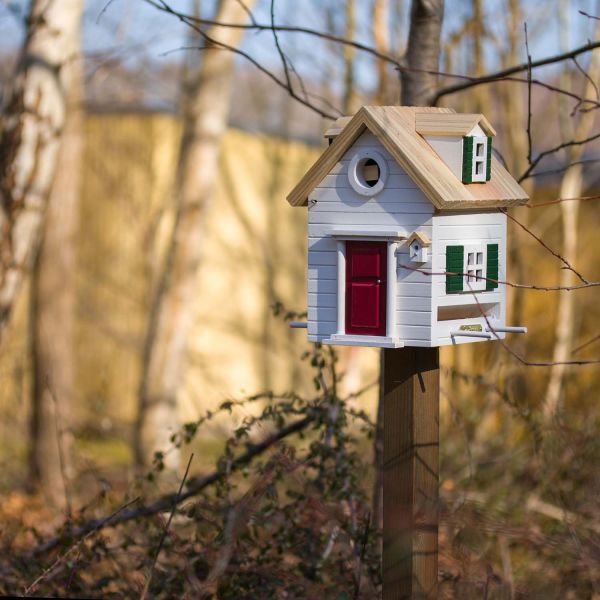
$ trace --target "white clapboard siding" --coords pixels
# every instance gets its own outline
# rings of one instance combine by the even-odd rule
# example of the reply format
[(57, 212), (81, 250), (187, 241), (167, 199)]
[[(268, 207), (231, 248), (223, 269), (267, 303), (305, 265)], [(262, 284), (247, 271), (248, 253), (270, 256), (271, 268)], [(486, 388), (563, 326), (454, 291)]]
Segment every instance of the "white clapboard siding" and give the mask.
[[(414, 231), (421, 231), (431, 238), (433, 234), (433, 205), (372, 135), (365, 133), (309, 196), (308, 227), (308, 309), (309, 339), (313, 341), (325, 341), (337, 331), (337, 241), (331, 237), (331, 227), (346, 226), (377, 228), (405, 232), (407, 237)], [(397, 265), (397, 279), (394, 315), (396, 322), (396, 336), (412, 345), (431, 346), (432, 320), (431, 299), (432, 287), (431, 276), (400, 267), (403, 263), (410, 264), (407, 245), (400, 240), (396, 257)], [(347, 171), (351, 158), (357, 152), (357, 147), (374, 149), (387, 159), (389, 173), (385, 188), (374, 197), (366, 197), (357, 193), (350, 185)], [(430, 263), (413, 265), (424, 270), (431, 269)]]
[(308, 293), (308, 306), (311, 307), (336, 308), (337, 306), (337, 293), (329, 293), (322, 292), (318, 293)]
[(429, 304), (424, 304), (422, 296), (414, 296), (398, 295), (396, 305), (397, 311), (405, 312), (408, 311), (423, 312), (431, 315)]
[(309, 266), (328, 265), (337, 265), (337, 253), (335, 250), (329, 251), (316, 251), (312, 250), (314, 251), (309, 252), (308, 261)]
[(322, 265), (317, 266), (308, 266), (308, 277), (309, 281), (312, 279), (326, 279), (337, 280), (337, 266)]
[(345, 188), (335, 189), (318, 187), (309, 196), (309, 210), (313, 208), (314, 204), (325, 203), (338, 203), (349, 208), (358, 204), (367, 205), (376, 204), (387, 205), (391, 204), (396, 205), (403, 209), (405, 204), (421, 204), (423, 208), (422, 212), (432, 212), (431, 206), (420, 190), (415, 188), (395, 189), (384, 188), (380, 193), (373, 197), (369, 197), (361, 195), (349, 188)]
[[(328, 175), (319, 183), (319, 189), (329, 188), (342, 189), (353, 189), (348, 178), (348, 174), (347, 171), (338, 174)], [(405, 174), (388, 174), (385, 187), (390, 190), (394, 190), (415, 189), (416, 187), (412, 180)]]
[(412, 214), (408, 214), (400, 212), (394, 212), (372, 213), (374, 212), (362, 213), (354, 212), (351, 208), (346, 211), (342, 211), (338, 212), (330, 211), (309, 212), (309, 221), (311, 225), (325, 224), (330, 225), (355, 225), (400, 226), (407, 228), (411, 228), (410, 233), (416, 229), (421, 227), (429, 221), (431, 215), (426, 213)]
[[(506, 280), (506, 216), (499, 211), (474, 211), (469, 213), (451, 214), (438, 214), (433, 217), (432, 271), (439, 274), (432, 276), (432, 284), (433, 341), (434, 345), (445, 345), (451, 343), (450, 331), (455, 331), (462, 325), (480, 325), (484, 331), (487, 325), (483, 317), (473, 318), (454, 321), (437, 321), (438, 306), (478, 305), (491, 303), (498, 304), (497, 314), (501, 325), (506, 325), (506, 288), (501, 283), (495, 290), (446, 294), (446, 278), (444, 274), (446, 267), (446, 245), (498, 244), (499, 254), (499, 280)], [(480, 338), (470, 338), (457, 336), (454, 340), (455, 344), (470, 343), (484, 340)]]
[(397, 310), (396, 315), (397, 323), (400, 327), (413, 325), (431, 327), (431, 312), (428, 310), (424, 311), (418, 310)]
[(308, 246), (309, 250), (318, 251), (336, 251), (337, 247), (335, 239), (329, 236), (325, 237), (317, 236), (310, 236), (308, 239)]
[(308, 284), (309, 302), (310, 300), (310, 295), (314, 295), (315, 297), (311, 303), (312, 307), (317, 305), (317, 295), (324, 295), (337, 294), (337, 278), (333, 279), (309, 279)]
[[(383, 152), (387, 152), (380, 143), (377, 137), (369, 132), (365, 132), (357, 139), (353, 145), (355, 147), (372, 147), (383, 153)], [(353, 149), (351, 147), (350, 151)]]
[[(398, 164), (395, 160), (388, 155), (389, 158), (386, 160), (388, 171), (390, 175), (405, 175), (404, 170)], [(350, 164), (350, 159), (344, 159), (336, 163), (329, 173), (333, 175), (341, 173), (348, 173), (348, 169)], [(406, 176), (409, 181), (412, 180)], [(416, 184), (413, 184), (416, 189)]]
[(365, 201), (364, 199), (339, 202), (324, 201), (310, 205), (309, 209), (311, 220), (317, 221), (317, 215), (326, 212), (334, 212), (341, 213), (351, 211), (355, 214), (359, 214), (363, 217), (373, 214), (399, 214), (408, 215), (415, 214), (420, 221), (427, 220), (430, 215), (423, 204), (416, 202), (408, 202), (404, 203), (392, 202), (381, 203), (376, 201)]

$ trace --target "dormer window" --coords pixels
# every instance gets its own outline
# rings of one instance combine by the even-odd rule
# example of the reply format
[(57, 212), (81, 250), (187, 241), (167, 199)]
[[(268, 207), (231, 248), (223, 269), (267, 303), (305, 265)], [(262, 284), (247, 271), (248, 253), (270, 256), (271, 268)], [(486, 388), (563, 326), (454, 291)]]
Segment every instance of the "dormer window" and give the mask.
[(462, 179), (463, 183), (476, 183), (489, 181), (491, 177), (491, 155), (492, 141), (491, 137), (479, 136), (465, 136), (463, 139), (463, 152)]

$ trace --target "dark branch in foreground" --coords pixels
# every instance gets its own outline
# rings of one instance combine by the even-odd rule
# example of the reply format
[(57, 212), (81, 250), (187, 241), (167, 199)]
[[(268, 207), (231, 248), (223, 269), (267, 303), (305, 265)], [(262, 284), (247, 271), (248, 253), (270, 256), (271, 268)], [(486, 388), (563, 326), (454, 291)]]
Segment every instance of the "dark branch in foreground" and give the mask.
[(252, 459), (261, 454), (278, 442), (292, 434), (301, 432), (315, 421), (316, 416), (308, 416), (281, 429), (257, 444), (249, 444), (248, 451), (231, 461), (228, 471), (218, 469), (206, 476), (192, 479), (188, 482), (185, 492), (165, 495), (152, 504), (129, 510), (124, 510), (110, 519), (98, 519), (90, 521), (84, 525), (70, 530), (37, 546), (28, 554), (32, 557), (41, 555), (57, 548), (65, 541), (74, 541), (104, 528), (109, 525), (112, 527), (125, 522), (154, 515), (158, 513), (173, 509), (173, 507), (198, 494), (211, 485), (225, 477), (231, 472), (250, 463)]

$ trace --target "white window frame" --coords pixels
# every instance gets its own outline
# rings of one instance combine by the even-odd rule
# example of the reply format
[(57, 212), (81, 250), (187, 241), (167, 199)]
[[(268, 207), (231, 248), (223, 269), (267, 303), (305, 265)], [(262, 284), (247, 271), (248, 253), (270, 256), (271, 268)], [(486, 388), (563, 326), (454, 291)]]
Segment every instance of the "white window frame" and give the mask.
[[(487, 162), (487, 151), (488, 139), (484, 136), (473, 136), (472, 174), (471, 175), (472, 182), (486, 182)], [(477, 152), (478, 148), (482, 148), (482, 152), (478, 154)], [(478, 166), (480, 166), (479, 173), (477, 172)]]
[(472, 291), (485, 291), (486, 287), (487, 267), (487, 245), (483, 243), (478, 244), (464, 245), (464, 255), (463, 270), (464, 276), (463, 291), (467, 292)]

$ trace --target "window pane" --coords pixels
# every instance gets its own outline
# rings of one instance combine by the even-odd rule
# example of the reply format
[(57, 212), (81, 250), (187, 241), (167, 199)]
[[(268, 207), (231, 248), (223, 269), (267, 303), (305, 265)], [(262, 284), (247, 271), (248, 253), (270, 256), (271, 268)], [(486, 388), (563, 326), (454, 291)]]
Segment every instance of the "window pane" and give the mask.
[(477, 263), (478, 265), (482, 265), (483, 263), (483, 254), (482, 252), (478, 252), (477, 255)]
[(480, 280), (481, 282), (481, 278), (483, 278), (483, 271), (481, 270), (477, 270), (476, 273), (479, 282)]
[(483, 172), (483, 162), (477, 161), (475, 165), (475, 172), (477, 175), (481, 175)]
[(475, 253), (468, 253), (467, 264), (469, 265), (473, 265), (474, 263), (474, 261)]
[(482, 143), (477, 143), (476, 146), (476, 156), (479, 157), (483, 157), (484, 153), (484, 144)]

